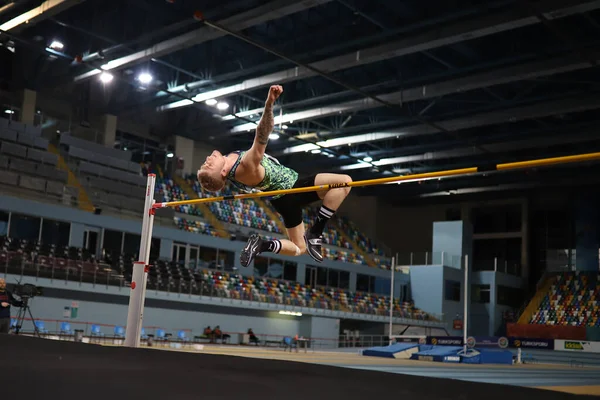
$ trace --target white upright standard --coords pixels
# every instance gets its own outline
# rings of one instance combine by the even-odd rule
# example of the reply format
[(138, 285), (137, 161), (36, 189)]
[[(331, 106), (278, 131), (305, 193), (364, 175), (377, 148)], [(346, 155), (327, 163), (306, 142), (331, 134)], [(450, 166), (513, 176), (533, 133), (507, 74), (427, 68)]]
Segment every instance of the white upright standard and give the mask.
[(140, 342), (141, 331), (143, 320), (143, 313), (145, 297), (150, 252), (154, 218), (154, 195), (156, 179), (156, 174), (149, 174), (147, 182), (141, 237), (138, 261), (134, 263), (130, 291), (130, 297), (125, 338), (124, 345), (128, 347), (138, 347)]
[(467, 355), (467, 340), (468, 334), (467, 330), (468, 324), (468, 289), (469, 287), (468, 282), (469, 270), (469, 264), (468, 255), (465, 255), (464, 270), (465, 268), (464, 275), (464, 303), (463, 326), (463, 351), (464, 355)]
[(393, 320), (394, 298), (394, 292), (395, 270), (395, 257), (392, 257), (391, 264), (391, 280), (390, 301), (389, 324), (389, 345), (391, 345), (393, 341), (392, 334), (393, 336)]

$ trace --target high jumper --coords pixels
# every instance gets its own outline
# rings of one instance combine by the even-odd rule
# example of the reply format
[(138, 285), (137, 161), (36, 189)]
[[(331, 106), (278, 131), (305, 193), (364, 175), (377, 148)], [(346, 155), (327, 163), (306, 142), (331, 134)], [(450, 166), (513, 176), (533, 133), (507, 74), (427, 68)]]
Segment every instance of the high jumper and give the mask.
[[(263, 114), (256, 129), (253, 145), (247, 150), (240, 150), (224, 155), (216, 149), (208, 156), (196, 174), (203, 189), (210, 192), (222, 191), (227, 180), (242, 191), (248, 193), (259, 191), (263, 192), (329, 184), (348, 184), (352, 182), (351, 177), (344, 174), (320, 173), (302, 177), (294, 170), (281, 164), (277, 159), (265, 153), (270, 135), (275, 127), (273, 108), (276, 101), (284, 91), (281, 85), (275, 85), (270, 87)], [(247, 267), (258, 254), (269, 252), (292, 256), (300, 256), (306, 252), (317, 262), (323, 262), (322, 247), (322, 235), (328, 221), (332, 218), (352, 189), (348, 186), (338, 188), (293, 194), (284, 194), (271, 197), (269, 201), (282, 218), (286, 228), (288, 240), (264, 240), (257, 234), (252, 234), (242, 252), (240, 259), (242, 266)], [(321, 206), (317, 213), (315, 222), (306, 232), (302, 214), (303, 208), (317, 201), (321, 201)]]

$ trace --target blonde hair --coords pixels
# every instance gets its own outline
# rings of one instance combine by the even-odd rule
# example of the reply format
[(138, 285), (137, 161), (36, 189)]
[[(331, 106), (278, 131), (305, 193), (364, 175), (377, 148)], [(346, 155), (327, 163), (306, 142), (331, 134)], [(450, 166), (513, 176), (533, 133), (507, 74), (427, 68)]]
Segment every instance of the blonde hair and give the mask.
[(202, 188), (207, 191), (212, 192), (216, 192), (222, 189), (225, 185), (225, 181), (221, 175), (219, 171), (211, 171), (202, 167), (198, 172), (198, 180)]

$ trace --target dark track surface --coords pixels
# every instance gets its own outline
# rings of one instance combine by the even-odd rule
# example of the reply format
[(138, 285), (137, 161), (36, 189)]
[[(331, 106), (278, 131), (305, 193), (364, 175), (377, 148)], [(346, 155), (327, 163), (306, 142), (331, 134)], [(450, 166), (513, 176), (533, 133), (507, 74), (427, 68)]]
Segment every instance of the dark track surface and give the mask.
[(184, 400), (191, 399), (283, 399), (288, 400), (303, 399), (357, 399), (366, 400), (387, 396), (409, 400), (445, 400), (484, 399), (513, 400), (517, 399), (538, 400), (597, 398), (513, 386), (499, 385), (340, 368), (312, 364), (229, 356), (112, 347), (25, 337), (0, 335), (0, 352), (4, 367), (1, 371), (0, 382), (4, 382), (1, 397), (19, 399), (66, 399), (107, 400), (140, 398)]

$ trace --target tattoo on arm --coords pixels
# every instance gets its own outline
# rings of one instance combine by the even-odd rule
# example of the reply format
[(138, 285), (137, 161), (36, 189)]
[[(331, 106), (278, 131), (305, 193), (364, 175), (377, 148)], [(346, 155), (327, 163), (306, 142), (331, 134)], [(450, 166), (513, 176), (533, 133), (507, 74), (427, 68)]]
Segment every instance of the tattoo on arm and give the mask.
[(256, 129), (256, 134), (258, 143), (262, 145), (266, 145), (268, 143), (269, 137), (271, 133), (274, 128), (274, 122), (273, 105), (268, 103), (265, 107), (264, 112), (258, 125)]

